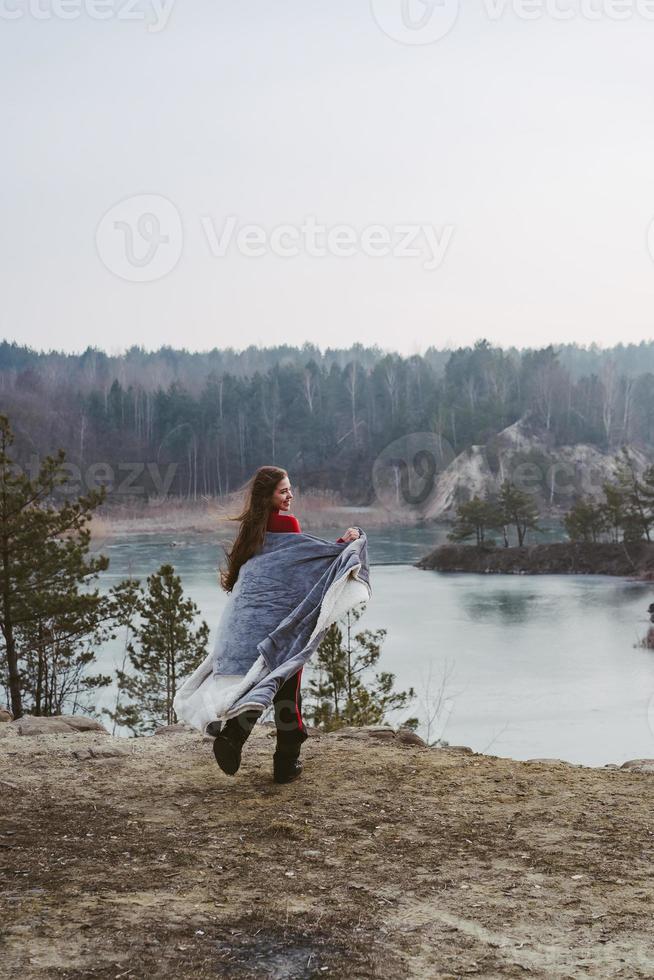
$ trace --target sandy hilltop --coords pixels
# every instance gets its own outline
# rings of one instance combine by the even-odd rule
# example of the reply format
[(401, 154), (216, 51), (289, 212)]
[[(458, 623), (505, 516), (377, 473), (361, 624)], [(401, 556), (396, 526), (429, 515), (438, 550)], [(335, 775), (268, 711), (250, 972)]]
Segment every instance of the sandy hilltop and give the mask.
[(5, 975), (52, 980), (91, 978), (363, 978), (556, 977), (654, 977), (654, 951), (651, 944), (654, 760), (598, 769), (547, 760), (520, 762), (455, 748), (429, 749), (410, 733), (368, 728), (312, 737), (305, 746), (303, 778), (285, 787), (271, 783), (272, 730), (257, 726), (236, 777), (225, 777), (216, 767), (209, 742), (187, 731), (136, 739), (116, 739), (100, 731), (76, 731), (67, 723), (33, 719), (0, 724), (0, 867), (2, 872), (0, 961)]

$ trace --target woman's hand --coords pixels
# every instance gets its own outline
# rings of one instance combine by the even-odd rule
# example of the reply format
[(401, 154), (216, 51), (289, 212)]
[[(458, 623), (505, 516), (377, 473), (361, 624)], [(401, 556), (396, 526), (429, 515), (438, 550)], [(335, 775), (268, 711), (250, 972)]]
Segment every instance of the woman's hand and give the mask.
[(354, 527), (349, 527), (339, 540), (346, 542), (357, 540), (360, 536), (358, 529)]

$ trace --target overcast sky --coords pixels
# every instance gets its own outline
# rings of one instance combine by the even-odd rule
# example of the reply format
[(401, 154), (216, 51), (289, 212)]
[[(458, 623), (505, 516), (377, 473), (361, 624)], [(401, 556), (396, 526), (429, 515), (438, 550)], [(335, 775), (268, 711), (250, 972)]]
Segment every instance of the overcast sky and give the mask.
[(0, 259), (3, 276), (0, 335), (41, 348), (81, 350), (91, 343), (114, 353), (136, 343), (150, 349), (165, 344), (193, 349), (311, 341), (324, 348), (359, 342), (412, 353), (436, 346), (467, 344), (483, 336), (501, 345), (532, 346), (562, 341), (608, 345), (654, 337), (654, 262), (647, 243), (654, 204), (654, 1), (637, 0), (548, 0), (539, 14), (538, 1), (468, 0), (457, 16), (456, 0), (222, 0), (142, 0), (139, 8), (129, 0), (0, 0), (3, 166)]

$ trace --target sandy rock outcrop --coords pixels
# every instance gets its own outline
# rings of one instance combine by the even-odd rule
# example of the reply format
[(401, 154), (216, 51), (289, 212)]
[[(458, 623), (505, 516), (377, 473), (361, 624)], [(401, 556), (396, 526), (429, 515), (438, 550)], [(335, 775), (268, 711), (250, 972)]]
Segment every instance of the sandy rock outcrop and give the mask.
[(154, 734), (158, 736), (165, 735), (173, 735), (190, 732), (194, 731), (191, 727), (183, 723), (178, 723), (176, 724), (167, 725), (159, 727), (155, 730)]
[(629, 760), (622, 764), (620, 768), (624, 770), (646, 773), (654, 773), (654, 759), (638, 759), (634, 760)]
[[(580, 495), (598, 501), (603, 498), (602, 483), (615, 480), (615, 467), (620, 458), (620, 451), (605, 451), (587, 444), (556, 446), (551, 434), (528, 414), (504, 429), (485, 445), (475, 445), (457, 455), (438, 477), (433, 492), (429, 495), (422, 518), (426, 520), (452, 520), (456, 515), (457, 505), (478, 496), (482, 498), (496, 495), (503, 481), (508, 478), (526, 491), (533, 493), (540, 511), (566, 512)], [(638, 474), (654, 462), (652, 457), (630, 444), (628, 448)]]
[(94, 733), (109, 734), (106, 728), (97, 720), (80, 715), (64, 715), (44, 717), (26, 715), (9, 723), (9, 729), (22, 736), (29, 736), (72, 733)]
[(379, 741), (393, 742), (405, 745), (413, 745), (427, 747), (427, 743), (411, 729), (405, 728), (395, 729), (391, 726), (385, 725), (372, 725), (368, 726), (354, 727), (348, 726), (329, 733), (329, 737), (363, 740), (372, 739)]

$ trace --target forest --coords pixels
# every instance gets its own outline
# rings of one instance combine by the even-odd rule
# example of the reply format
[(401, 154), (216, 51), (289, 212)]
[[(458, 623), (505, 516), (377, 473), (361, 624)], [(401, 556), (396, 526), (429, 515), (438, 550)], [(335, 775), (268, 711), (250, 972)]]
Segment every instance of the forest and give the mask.
[(101, 482), (103, 473), (122, 474), (121, 492), (144, 499), (162, 491), (160, 473), (166, 472), (165, 492), (188, 501), (227, 494), (241, 487), (257, 466), (270, 462), (292, 471), (295, 487), (335, 491), (351, 504), (371, 503), (371, 465), (386, 445), (409, 432), (437, 432), (458, 453), (472, 445), (489, 444), (495, 435), (528, 413), (550, 437), (552, 446), (585, 443), (613, 452), (625, 443), (647, 448), (654, 439), (654, 341), (605, 349), (568, 344), (535, 349), (500, 348), (481, 338), (472, 346), (453, 349), (428, 348), (423, 354), (407, 356), (357, 344), (348, 349), (321, 349), (313, 344), (196, 352), (164, 346), (153, 352), (136, 346), (116, 355), (89, 346), (83, 353), (45, 352), (5, 341), (0, 344), (0, 411), (12, 419), (17, 462), (32, 467), (55, 449), (65, 449), (67, 463)]

